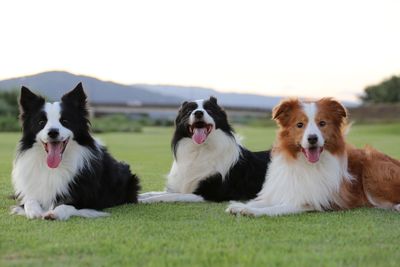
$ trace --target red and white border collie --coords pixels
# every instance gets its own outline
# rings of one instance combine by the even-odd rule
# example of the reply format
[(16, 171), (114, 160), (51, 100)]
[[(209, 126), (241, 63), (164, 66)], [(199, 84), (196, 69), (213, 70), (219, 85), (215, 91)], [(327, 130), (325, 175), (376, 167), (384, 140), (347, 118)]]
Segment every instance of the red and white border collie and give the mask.
[(347, 126), (347, 113), (344, 107), (338, 102), (330, 98), (324, 98), (315, 102), (302, 102), (296, 99), (285, 100), (273, 110), (273, 118), (279, 126), (279, 130), (276, 143), (272, 151), (272, 156), (263, 187), (256, 198), (246, 203), (232, 202), (226, 211), (230, 213), (257, 216), (267, 215), (272, 216), (297, 213), (308, 211), (317, 211), (346, 209), (367, 206), (392, 209), (400, 211), (400, 162), (371, 148), (357, 149), (345, 143), (345, 133)]

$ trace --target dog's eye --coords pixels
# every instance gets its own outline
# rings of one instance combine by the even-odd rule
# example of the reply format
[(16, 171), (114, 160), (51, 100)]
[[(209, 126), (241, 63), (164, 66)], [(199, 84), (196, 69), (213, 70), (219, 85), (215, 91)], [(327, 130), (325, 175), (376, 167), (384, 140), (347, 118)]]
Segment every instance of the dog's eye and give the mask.
[(302, 128), (304, 124), (302, 122), (298, 122), (300, 123), (297, 123), (297, 127), (300, 128)]
[(45, 125), (45, 120), (40, 120), (38, 123), (39, 126), (41, 126)]
[(319, 124), (320, 127), (324, 127), (326, 124), (326, 122), (324, 121), (320, 121)]
[(63, 124), (67, 124), (69, 121), (65, 119), (62, 119), (61, 122)]

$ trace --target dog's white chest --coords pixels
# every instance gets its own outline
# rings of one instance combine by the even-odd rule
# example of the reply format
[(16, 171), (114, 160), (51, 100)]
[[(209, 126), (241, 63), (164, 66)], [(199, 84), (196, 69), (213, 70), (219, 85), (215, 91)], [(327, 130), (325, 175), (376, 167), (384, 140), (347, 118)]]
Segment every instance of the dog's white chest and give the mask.
[(280, 154), (273, 156), (271, 163), (269, 167), (263, 188), (258, 195), (257, 199), (262, 200), (272, 205), (288, 204), (296, 206), (311, 206), (317, 210), (322, 210), (325, 208), (329, 208), (332, 203), (335, 202), (340, 188), (341, 182), (346, 178), (351, 179), (347, 171), (347, 165), (342, 161), (345, 160), (332, 155), (328, 152), (324, 152), (319, 162), (315, 164), (309, 164), (300, 154), (298, 159), (288, 163), (284, 156)]
[(212, 175), (219, 173), (224, 177), (232, 166), (236, 163), (239, 158), (240, 152), (240, 148), (235, 138), (228, 136), (220, 130), (215, 130), (210, 135), (206, 143), (201, 145), (194, 144), (192, 140), (188, 138), (184, 138), (179, 142), (177, 150), (177, 160), (174, 160), (171, 170), (168, 176), (167, 190), (174, 192), (185, 193), (191, 193), (196, 190), (199, 182)]
[(58, 168), (54, 169), (49, 168), (46, 163), (46, 155), (40, 144), (36, 143), (32, 148), (25, 151), (18, 155), (14, 163), (12, 174), (12, 180), (16, 193), (21, 199), (21, 205), (30, 200), (37, 200), (44, 209), (49, 209), (55, 203), (57, 195), (69, 196), (69, 185), (72, 181), (77, 173), (85, 164), (85, 159), (90, 153), (89, 149), (79, 146), (76, 142), (71, 141), (66, 149), (61, 163)]

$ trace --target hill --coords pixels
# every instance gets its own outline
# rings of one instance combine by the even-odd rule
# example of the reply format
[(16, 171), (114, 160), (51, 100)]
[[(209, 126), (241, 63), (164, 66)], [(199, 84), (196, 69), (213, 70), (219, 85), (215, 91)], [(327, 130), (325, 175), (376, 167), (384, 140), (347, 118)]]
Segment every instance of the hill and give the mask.
[(178, 97), (162, 95), (137, 86), (124, 85), (113, 82), (100, 80), (92, 77), (80, 75), (75, 75), (67, 72), (57, 71), (53, 71), (27, 76), (0, 81), (0, 89), (7, 90), (14, 88), (19, 88), (23, 85), (51, 100), (57, 100), (68, 90), (73, 89), (77, 83), (82, 82), (91, 103), (102, 104), (126, 104), (130, 105), (153, 104), (178, 105), (184, 100)]
[[(135, 106), (146, 105), (156, 105), (177, 106), (185, 100), (189, 100), (202, 99), (214, 96), (218, 98), (220, 104), (226, 107), (236, 108), (259, 109), (263, 110), (273, 108), (283, 98), (252, 94), (232, 93), (224, 93), (209, 88), (167, 85), (154, 85), (142, 84), (126, 85), (82, 75), (76, 75), (68, 72), (60, 71), (50, 71), (33, 75), (8, 79), (0, 81), (0, 90), (7, 90), (19, 88), (23, 85), (45, 96), (51, 100), (57, 100), (67, 91), (75, 87), (77, 83), (82, 82), (92, 104), (110, 104)], [(342, 102), (348, 107), (353, 107), (358, 104), (354, 102)]]

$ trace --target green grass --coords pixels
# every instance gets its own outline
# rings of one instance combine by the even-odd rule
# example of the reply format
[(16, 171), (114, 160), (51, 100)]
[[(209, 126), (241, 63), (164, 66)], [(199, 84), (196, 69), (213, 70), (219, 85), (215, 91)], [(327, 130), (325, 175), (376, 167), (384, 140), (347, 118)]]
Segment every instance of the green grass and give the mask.
[[(115, 265), (136, 266), (349, 266), (398, 266), (400, 261), (399, 245), (400, 235), (400, 214), (376, 209), (360, 209), (342, 212), (312, 213), (272, 218), (260, 218), (234, 217), (224, 213), (227, 203), (220, 203), (127, 205), (110, 209), (111, 217), (94, 220), (75, 218), (65, 222), (34, 220), (30, 221), (23, 217), (9, 215), (9, 208), (15, 201), (6, 198), (12, 193), (10, 174), (14, 148), (19, 136), (15, 134), (0, 134), (0, 266), (25, 265), (41, 266), (80, 265), (111, 266)], [(105, 134), (99, 136), (108, 146), (110, 151), (119, 159), (127, 161), (142, 179), (143, 191), (163, 190), (164, 176), (168, 171), (172, 160), (169, 146), (172, 130), (168, 128), (145, 128), (143, 133), (129, 134), (125, 133)], [(400, 124), (369, 125), (354, 126), (349, 135), (349, 140), (358, 146), (368, 143), (392, 156), (400, 158)], [(252, 128), (238, 127), (237, 131), (244, 137), (243, 144), (254, 150), (268, 149), (274, 140), (275, 128)]]

